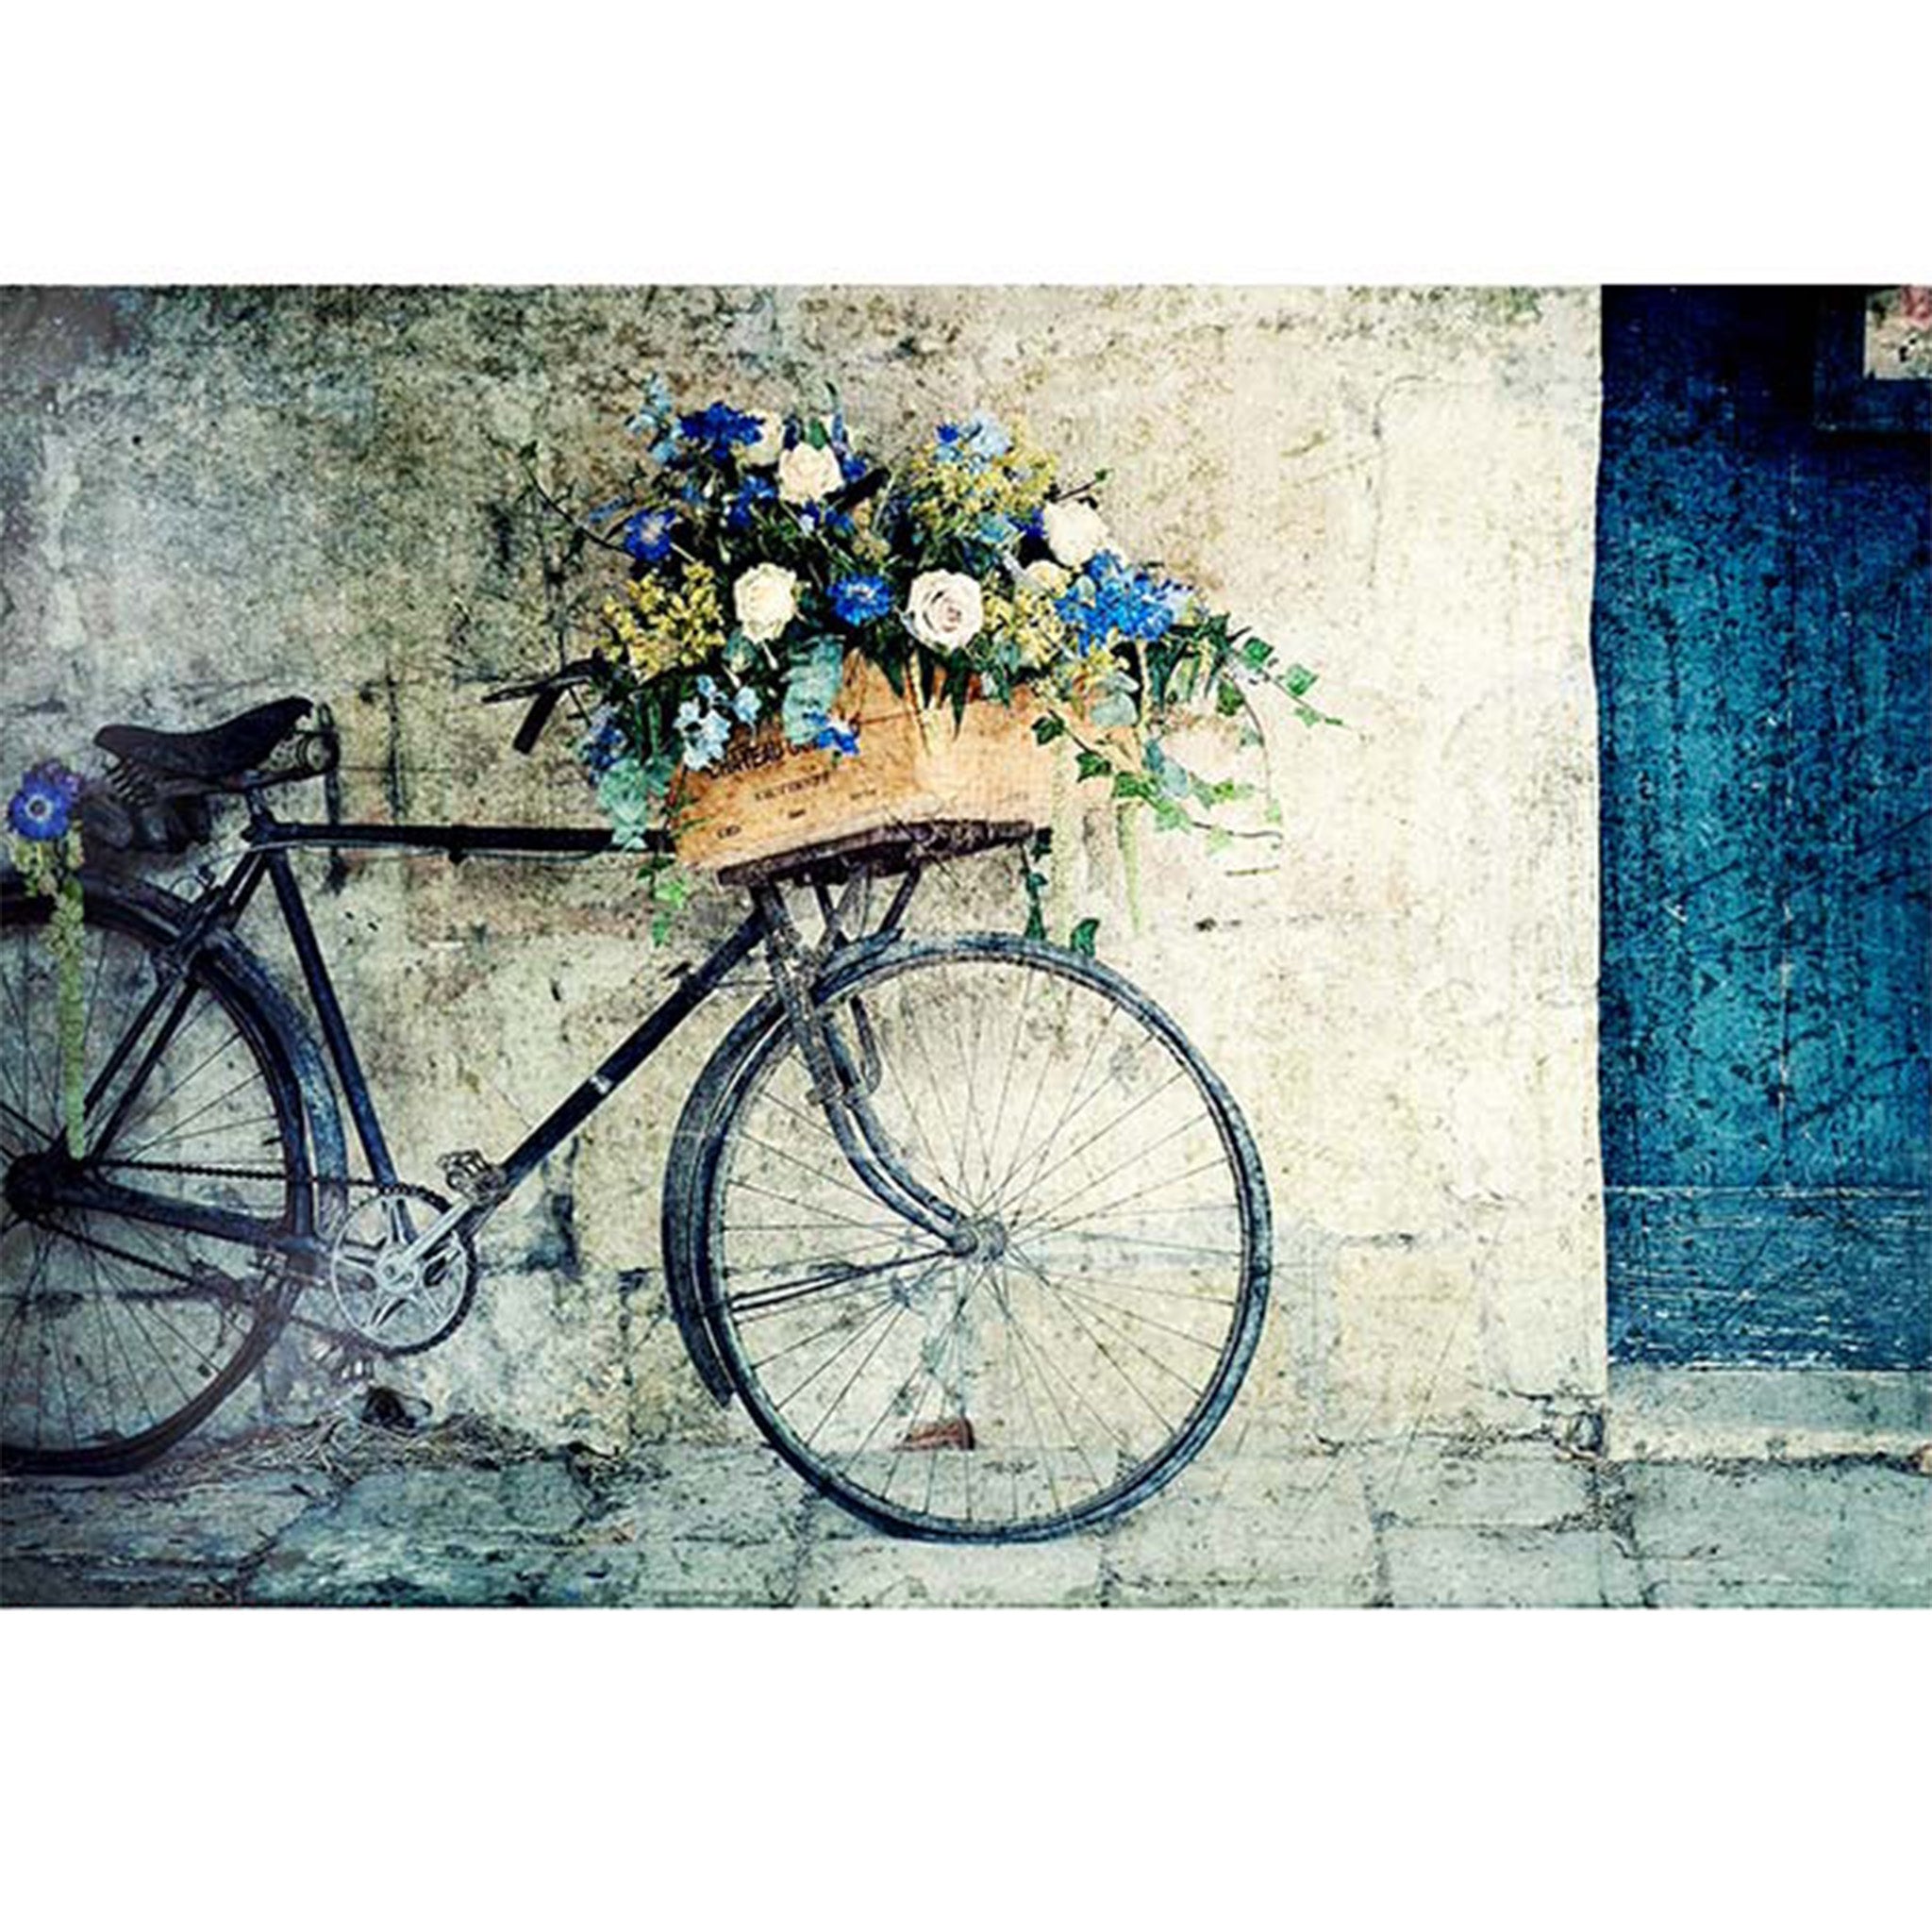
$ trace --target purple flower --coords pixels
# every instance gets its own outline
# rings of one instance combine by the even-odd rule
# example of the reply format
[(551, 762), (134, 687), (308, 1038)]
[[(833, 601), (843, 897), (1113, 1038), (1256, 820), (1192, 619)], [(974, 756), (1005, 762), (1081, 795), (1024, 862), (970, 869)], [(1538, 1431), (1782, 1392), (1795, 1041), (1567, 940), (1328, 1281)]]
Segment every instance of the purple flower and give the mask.
[(79, 776), (57, 761), (48, 759), (32, 767), (24, 774), (20, 787), (8, 804), (8, 818), (10, 826), (18, 835), (34, 841), (50, 841), (64, 837), (70, 828), (73, 809), (83, 786)]

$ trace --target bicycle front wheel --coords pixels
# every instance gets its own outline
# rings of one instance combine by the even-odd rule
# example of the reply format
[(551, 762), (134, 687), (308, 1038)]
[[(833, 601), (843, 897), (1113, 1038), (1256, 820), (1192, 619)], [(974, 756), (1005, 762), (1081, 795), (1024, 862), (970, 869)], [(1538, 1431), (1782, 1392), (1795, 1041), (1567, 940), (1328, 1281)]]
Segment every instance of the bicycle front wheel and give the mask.
[(774, 1024), (733, 1066), (696, 1164), (688, 1256), (709, 1329), (735, 1388), (771, 1443), (813, 1485), (868, 1521), (899, 1534), (963, 1541), (1039, 1540), (1101, 1521), (1143, 1500), (1189, 1461), (1227, 1410), (1260, 1334), (1271, 1264), (1268, 1193), (1252, 1140), (1231, 1098), (1171, 1019), (1109, 969), (1058, 948), (991, 935), (895, 945), (833, 969), (817, 995), (851, 1071), (865, 1089), (889, 1164), (958, 1210), (971, 1230), (971, 1252), (901, 1218), (863, 1186), (842, 1157), (789, 1030)]

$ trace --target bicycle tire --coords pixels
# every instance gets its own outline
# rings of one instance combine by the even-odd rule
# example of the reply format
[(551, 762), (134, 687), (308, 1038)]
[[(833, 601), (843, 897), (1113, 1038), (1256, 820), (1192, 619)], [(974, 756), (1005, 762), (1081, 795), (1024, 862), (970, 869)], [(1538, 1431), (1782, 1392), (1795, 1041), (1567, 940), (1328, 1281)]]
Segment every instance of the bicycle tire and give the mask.
[[(158, 1303), (162, 1290), (112, 1291), (111, 1279), (160, 1282), (180, 1258), (144, 1230), (80, 1234), (81, 1216), (57, 1211), (42, 1224), (10, 1209), (0, 1237), (0, 1303), (13, 1304), (0, 1319), (0, 1467), (8, 1474), (114, 1475), (144, 1467), (208, 1420), (262, 1360), (283, 1326), (297, 1287), (286, 1271), (266, 1271), (255, 1294), (175, 1293), (175, 1319), (151, 1306), (145, 1323), (136, 1310), (141, 1300)], [(282, 1224), (292, 1234), (309, 1232), (315, 1207), (307, 1131), (339, 1168), (342, 1152), (331, 1111), (318, 1122), (303, 1071), (311, 1056), (295, 1017), (246, 954), (223, 940), (199, 948), (189, 968), (197, 999), (224, 1017), (233, 1031), (214, 1051), (256, 1078), (270, 1112), (245, 1130), (267, 1177), (253, 1183), (264, 1205), (278, 1198)], [(20, 1008), (1, 1159), (11, 1170), (31, 1124), (53, 1138), (51, 1094), (21, 1072), (50, 1054), (27, 1030), (26, 974), (38, 971), (28, 955), (52, 908), (11, 876), (0, 882), (0, 979)], [(97, 1000), (113, 948), (130, 974), (167, 951), (179, 937), (174, 900), (140, 888), (128, 890), (86, 878), (84, 917)], [(146, 1417), (129, 1429), (110, 1416), (90, 1435), (80, 1428), (73, 1387), (81, 1379), (84, 1404), (100, 1383), (110, 1406), (120, 1401), (124, 1374)], [(72, 1441), (48, 1441), (43, 1426), (58, 1389), (64, 1394)], [(43, 1304), (33, 1399), (25, 1400), (23, 1356), (35, 1333), (35, 1304)], [(82, 1316), (67, 1324), (51, 1356), (49, 1337), (69, 1312), (61, 1304), (92, 1305), (92, 1333)], [(49, 1287), (48, 1257), (61, 1250), (73, 1288)], [(207, 1137), (182, 1127), (179, 1153), (207, 1155)], [(156, 1377), (128, 1338), (139, 1334), (167, 1374)], [(105, 1240), (147, 1260), (118, 1261), (96, 1244)], [(22, 1232), (41, 1236), (38, 1263), (26, 1262), (29, 1241), (7, 1239)], [(208, 1307), (219, 1301), (212, 1346), (206, 1343)], [(158, 1405), (149, 1392), (166, 1381), (175, 1387)], [(175, 1040), (191, 1038), (185, 1022)]]
[[(755, 1355), (728, 1291), (734, 1261), (724, 1203), (733, 1184), (734, 1151), (746, 1132), (746, 1111), (783, 1064), (798, 1070), (787, 1024), (774, 1001), (748, 1013), (716, 1054), (692, 1094), (677, 1131), (663, 1215), (667, 1268), (674, 1272), (674, 1303), (697, 1316), (686, 1327), (701, 1326), (705, 1350), (770, 1444), (811, 1486), (866, 1522), (893, 1534), (936, 1541), (989, 1542), (1041, 1541), (1108, 1520), (1146, 1500), (1181, 1471), (1208, 1441), (1232, 1403), (1257, 1342), (1265, 1312), (1272, 1259), (1270, 1208), (1263, 1171), (1249, 1130), (1231, 1096), (1172, 1019), (1124, 978), (1096, 960), (1006, 934), (876, 942), (832, 959), (814, 992), (822, 1008), (848, 1015), (871, 994), (868, 1012), (880, 1008), (887, 987), (910, 983), (939, 991), (931, 976), (942, 971), (1025, 976), (1044, 974), (1130, 1021), (1137, 1051), (1151, 1044), (1188, 1081), (1227, 1176), (1228, 1210), (1241, 1234), (1239, 1256), (1224, 1272), (1231, 1293), (1215, 1344), (1214, 1367), (1193, 1391), (1188, 1409), (1111, 1479), (1088, 1461), (1094, 1478), (1073, 1502), (1058, 1493), (1043, 1439), (1040, 1453), (1048, 1492), (1035, 1505), (1023, 1507), (1019, 1457), (1010, 1427), (1004, 1439), (969, 1415), (918, 1421), (926, 1394), (922, 1388), (898, 1447), (910, 1453), (915, 1435), (953, 1432), (955, 1441), (974, 1444), (960, 1460), (969, 1464), (984, 1446), (987, 1467), (1010, 1479), (1013, 1508), (998, 1515), (974, 1516), (971, 1474), (966, 1479), (967, 1512), (934, 1507), (935, 1469), (930, 1463), (921, 1502), (894, 1499), (894, 1477), (862, 1479), (815, 1445), (759, 1373), (774, 1357)], [(1085, 1327), (1091, 1345), (1100, 1322), (1113, 1323), (1119, 1354), (1133, 1312), (1103, 1312), (1087, 1274), (1088, 1285), (1060, 1328), (1063, 1340)], [(1006, 1324), (1010, 1388), (1027, 1388), (1026, 1341), (1014, 1350), (1015, 1288), (1009, 1278), (996, 1301)], [(1061, 1422), (1066, 1422), (1065, 1393), (1078, 1386), (1064, 1361), (1034, 1357), (1035, 1421), (1047, 1406), (1048, 1370), (1062, 1377)], [(830, 1214), (860, 1215), (850, 1174), (833, 1176), (821, 1168), (821, 1176), (843, 1190)], [(937, 1105), (967, 1142), (959, 1166), (972, 1166), (972, 1129), (952, 1117), (964, 1112), (935, 1091)], [(957, 1333), (976, 1289), (960, 1289), (951, 1326)], [(990, 1178), (993, 1163), (983, 1121), (978, 1154)], [(1010, 1066), (1025, 1025), (1024, 1004), (1008, 1049)], [(762, 1291), (761, 1320), (776, 1313), (768, 1287)], [(1005, 1266), (1004, 1255), (982, 1272), (986, 1281)], [(1015, 1223), (1011, 1251), (1019, 1253), (1024, 1224)], [(854, 1273), (836, 1292), (856, 1295)], [(889, 1260), (863, 1264), (877, 1271), (901, 1264)], [(1056, 1431), (1041, 1422), (1034, 1431), (1044, 1439)], [(908, 1120), (916, 1110), (908, 1097), (900, 1111)], [(916, 1252), (904, 1261), (910, 1268), (925, 1257)], [(941, 1451), (922, 1446), (917, 1453), (932, 1457)], [(963, 1361), (955, 1375), (965, 1381)]]

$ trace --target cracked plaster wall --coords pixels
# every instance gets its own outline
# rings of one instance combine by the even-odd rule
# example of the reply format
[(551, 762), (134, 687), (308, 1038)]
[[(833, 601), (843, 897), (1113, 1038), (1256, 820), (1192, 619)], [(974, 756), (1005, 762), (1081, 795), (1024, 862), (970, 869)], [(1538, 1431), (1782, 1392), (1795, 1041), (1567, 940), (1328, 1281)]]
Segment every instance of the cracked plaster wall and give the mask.
[[(781, 404), (828, 375), (880, 448), (975, 406), (1024, 418), (1076, 476), (1105, 466), (1113, 528), (1324, 675), (1319, 693), (1348, 727), (1313, 734), (1271, 714), (1274, 776), (1291, 839), (1277, 868), (1149, 839), (1143, 933), (1127, 931), (1112, 847), (1091, 826), (1074, 889), (1099, 896), (1104, 953), (1172, 1009), (1236, 1090), (1267, 1159), (1278, 1230), (1275, 1309), (1232, 1430), (1351, 1441), (1421, 1427), (1531, 1429), (1602, 1394), (1605, 1355), (1595, 1095), (1596, 778), (1589, 634), (1598, 397), (1595, 291), (1230, 290), (658, 290), (647, 291), (0, 293), (0, 763), (78, 752), (102, 721), (192, 725), (291, 691), (332, 701), (346, 736), (349, 815), (580, 821), (588, 808), (560, 742), (531, 762), (509, 752), (513, 716), (474, 703), (487, 683), (550, 661), (556, 646), (540, 525), (508, 452), (533, 439), (583, 474), (616, 459), (638, 378), (661, 369), (682, 397)], [(443, 1149), (507, 1146), (625, 1028), (640, 996), (734, 914), (711, 894), (670, 955), (653, 955), (616, 866), (555, 867), (352, 860), (343, 891), (314, 901), (408, 1175), (432, 1183)], [(743, 1424), (713, 1410), (680, 1355), (657, 1283), (656, 1186), (675, 1105), (722, 1025), (694, 1026), (497, 1222), (478, 1314), (450, 1346), (385, 1374), (439, 1404), (554, 1441), (722, 1440)], [(1011, 877), (985, 865), (938, 909), (951, 921), (1018, 923)], [(297, 1344), (285, 1343), (263, 1392), (285, 1417), (335, 1398)]]

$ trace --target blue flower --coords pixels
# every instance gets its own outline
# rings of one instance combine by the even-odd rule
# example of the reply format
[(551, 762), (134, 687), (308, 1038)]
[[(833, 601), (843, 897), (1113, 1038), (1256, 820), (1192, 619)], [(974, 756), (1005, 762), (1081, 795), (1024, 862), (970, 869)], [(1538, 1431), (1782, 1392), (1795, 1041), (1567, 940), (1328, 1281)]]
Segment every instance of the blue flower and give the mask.
[(777, 501), (776, 487), (768, 476), (753, 475), (744, 479), (725, 507), (725, 523), (729, 528), (741, 528), (749, 524), (754, 508), (759, 504)]
[(687, 699), (679, 708), (673, 721), (684, 741), (683, 763), (691, 770), (701, 771), (716, 763), (723, 754), (732, 728), (732, 721), (727, 713), (712, 708), (696, 699)]
[(964, 462), (976, 471), (983, 471), (994, 460), (1011, 451), (1011, 438), (997, 421), (983, 413), (976, 413), (964, 424), (942, 423), (935, 430), (936, 452), (941, 461)]
[(840, 454), (841, 473), (847, 483), (858, 481), (867, 475), (869, 466), (865, 458), (849, 450), (842, 450)]
[(1115, 634), (1143, 643), (1157, 641), (1170, 629), (1185, 607), (1186, 592), (1180, 586), (1128, 568), (1115, 553), (1103, 551), (1090, 560), (1085, 571), (1056, 602), (1056, 610), (1075, 633), (1081, 656)]
[(64, 837), (70, 828), (73, 808), (80, 794), (82, 783), (80, 777), (57, 761), (47, 760), (29, 768), (9, 803), (8, 813), (8, 824), (18, 835), (34, 841), (50, 841)]
[(760, 714), (761, 702), (757, 690), (749, 686), (742, 686), (735, 692), (732, 702), (733, 711), (740, 721), (746, 724), (754, 723)]
[(967, 432), (977, 455), (989, 460), (996, 458), (1008, 453), (1012, 447), (1010, 436), (995, 419), (982, 412), (976, 414), (968, 422)]
[(675, 519), (670, 511), (659, 509), (647, 509), (637, 512), (622, 527), (618, 535), (623, 547), (632, 556), (649, 563), (658, 562), (670, 554)]
[(840, 622), (848, 625), (858, 625), (888, 615), (892, 606), (891, 588), (883, 577), (876, 575), (856, 575), (841, 579), (831, 587), (831, 597), (834, 612)]
[(677, 432), (684, 440), (699, 446), (716, 461), (728, 458), (735, 448), (758, 443), (761, 431), (757, 416), (735, 410), (720, 400), (700, 412), (679, 416)]
[(670, 424), (673, 413), (673, 398), (668, 385), (660, 374), (647, 379), (639, 408), (625, 425), (630, 433), (641, 436), (658, 434)]
[(581, 747), (580, 756), (584, 764), (593, 774), (604, 775), (628, 753), (626, 738), (616, 713), (607, 708), (598, 713), (593, 731)]
[(841, 756), (856, 756), (858, 749), (858, 725), (828, 714), (820, 714), (813, 744), (815, 748), (832, 750)]

